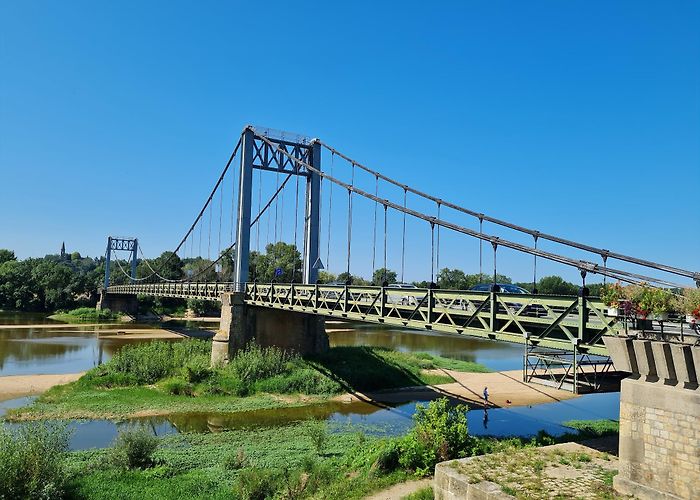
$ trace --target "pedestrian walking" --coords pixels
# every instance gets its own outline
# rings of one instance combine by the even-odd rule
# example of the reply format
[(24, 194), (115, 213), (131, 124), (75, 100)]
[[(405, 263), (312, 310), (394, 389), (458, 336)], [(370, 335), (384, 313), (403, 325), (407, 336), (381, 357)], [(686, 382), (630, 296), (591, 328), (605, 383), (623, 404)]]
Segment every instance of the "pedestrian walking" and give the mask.
[(489, 402), (488, 398), (489, 398), (488, 388), (486, 387), (484, 387), (483, 394), (484, 402), (485, 406), (488, 406)]

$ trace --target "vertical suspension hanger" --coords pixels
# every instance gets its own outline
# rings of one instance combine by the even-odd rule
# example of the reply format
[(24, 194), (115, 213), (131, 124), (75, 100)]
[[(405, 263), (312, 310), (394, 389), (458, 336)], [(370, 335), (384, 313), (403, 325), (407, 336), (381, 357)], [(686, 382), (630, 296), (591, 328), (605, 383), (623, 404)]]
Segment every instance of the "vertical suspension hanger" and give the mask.
[(209, 260), (211, 260), (211, 240), (212, 218), (212, 206), (213, 204), (211, 200), (209, 202), (209, 222), (208, 243), (208, 251), (207, 255)]
[[(278, 229), (278, 207), (279, 197), (275, 195), (275, 208), (274, 231), (274, 240), (276, 244), (279, 240), (278, 239), (277, 227)], [(279, 169), (276, 174), (276, 191), (279, 190)]]
[[(330, 258), (331, 236), (332, 219), (333, 211), (332, 213), (333, 190), (333, 185), (332, 181), (329, 185), (329, 200), (328, 211), (329, 209), (327, 236), (327, 248), (326, 267), (330, 270)], [(331, 163), (330, 174), (333, 178), (333, 169), (335, 152), (331, 152)]]
[[(438, 223), (437, 230), (437, 237), (436, 260), (436, 277), (440, 271), (440, 233), (441, 227)], [(440, 220), (441, 202), (437, 202), (437, 219)]]
[(219, 218), (218, 239), (218, 243), (217, 260), (221, 254), (222, 230), (223, 208), (223, 183), (219, 190)]
[[(536, 286), (537, 280), (537, 254), (534, 255), (533, 270), (533, 289), (532, 293), (537, 295), (538, 291)], [(534, 249), (537, 250), (537, 246), (538, 242), (539, 232), (537, 232), (533, 235), (534, 239)]]
[(431, 220), (430, 224), (431, 232), (431, 277), (430, 284), (429, 288), (434, 288), (435, 284), (435, 278), (434, 280), (435, 272), (435, 222)]
[[(299, 165), (295, 163), (295, 181), (296, 185), (295, 190), (295, 210), (294, 233), (294, 248), (298, 253), (298, 238), (297, 233), (298, 229), (299, 209)], [(293, 262), (292, 283), (296, 282), (296, 259), (294, 259)]]
[[(479, 281), (481, 282), (483, 279), (483, 270), (482, 266), (483, 262), (483, 239), (479, 237)], [(479, 231), (480, 235), (483, 234), (483, 214), (479, 214)]]
[(387, 216), (388, 206), (384, 203), (384, 223), (383, 227), (384, 231), (383, 266), (383, 278), (382, 285), (383, 287), (387, 285), (387, 225)]
[(497, 241), (491, 241), (491, 242), (493, 249), (493, 261), (494, 265), (493, 272), (493, 285), (494, 291), (498, 291), (496, 290), (497, 284), (497, 251), (498, 245)]
[(607, 264), (608, 254), (606, 249), (606, 253), (605, 253), (601, 255), (603, 262), (604, 273), (603, 274), (603, 285), (605, 286), (607, 282)]
[[(374, 212), (373, 219), (373, 230), (372, 253), (372, 277), (374, 277), (374, 273), (376, 268), (376, 248), (377, 226), (377, 215), (378, 203), (377, 199), (375, 199)], [(379, 179), (378, 175), (375, 175), (375, 197), (378, 198), (378, 185)]]
[(200, 218), (199, 223), (199, 246), (198, 253), (199, 258), (203, 257), (202, 256), (202, 240), (203, 224), (203, 220), (204, 219)]
[(235, 215), (237, 212), (236, 206), (237, 207), (236, 193), (237, 175), (238, 169), (234, 168), (232, 176), (232, 188), (231, 192), (232, 200), (231, 204), (230, 237), (230, 245), (234, 244), (233, 243), (234, 233), (234, 227)]
[[(258, 169), (258, 209), (257, 211), (259, 215), (261, 210), (262, 188), (262, 171)], [(256, 247), (258, 252), (260, 252), (260, 226), (259, 222), (256, 226)]]
[[(406, 223), (406, 213), (404, 210), (403, 215), (402, 240), (401, 265), (401, 282), (404, 283), (405, 259), (405, 245)], [(405, 210), (407, 206), (407, 190), (404, 186), (403, 206)]]
[[(348, 232), (347, 237), (347, 265), (346, 269), (347, 275), (347, 285), (350, 285), (352, 280), (350, 272), (351, 254), (352, 226), (352, 189), (348, 189), (348, 223), (347, 228)], [(352, 165), (352, 169), (351, 186), (354, 187), (355, 165), (353, 161)]]

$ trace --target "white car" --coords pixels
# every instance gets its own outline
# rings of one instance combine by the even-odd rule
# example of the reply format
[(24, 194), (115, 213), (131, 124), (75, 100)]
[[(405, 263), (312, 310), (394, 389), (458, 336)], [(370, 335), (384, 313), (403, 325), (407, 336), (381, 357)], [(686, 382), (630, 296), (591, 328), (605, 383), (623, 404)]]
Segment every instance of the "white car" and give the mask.
[[(386, 287), (388, 292), (386, 302), (389, 303), (393, 303), (405, 305), (412, 305), (414, 306), (420, 303), (425, 298), (425, 293), (421, 292), (417, 292), (419, 290), (414, 284), (400, 283), (392, 283)], [(405, 293), (391, 293), (390, 289), (400, 289)]]

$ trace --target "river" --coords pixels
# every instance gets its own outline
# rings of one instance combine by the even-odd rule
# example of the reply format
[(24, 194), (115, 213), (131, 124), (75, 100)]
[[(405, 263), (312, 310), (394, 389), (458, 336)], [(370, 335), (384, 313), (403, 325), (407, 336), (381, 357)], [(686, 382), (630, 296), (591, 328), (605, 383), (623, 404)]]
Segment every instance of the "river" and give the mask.
[[(281, 425), (310, 418), (325, 419), (333, 429), (360, 428), (367, 432), (382, 435), (399, 435), (409, 428), (416, 405), (423, 401), (414, 401), (394, 407), (379, 406), (368, 403), (327, 403), (310, 407), (254, 411), (235, 414), (191, 413), (116, 422), (105, 420), (80, 420), (67, 423), (72, 432), (71, 449), (81, 449), (109, 446), (122, 426), (145, 425), (159, 435), (181, 432), (215, 432), (228, 429)], [(102, 338), (98, 333), (122, 328), (153, 329), (163, 325), (108, 324), (65, 328), (43, 316), (20, 313), (0, 313), (0, 344), (0, 376), (27, 374), (72, 373), (86, 370), (108, 360), (120, 347), (129, 343), (149, 341), (144, 339)], [(522, 368), (522, 346), (500, 342), (378, 327), (363, 324), (339, 325), (328, 325), (331, 345), (365, 345), (386, 347), (401, 351), (422, 352), (481, 363), (494, 371)], [(619, 393), (585, 395), (571, 400), (528, 406), (469, 411), (468, 416), (470, 432), (477, 435), (511, 436), (532, 436), (542, 429), (554, 435), (569, 431), (561, 422), (572, 419), (619, 419)], [(19, 398), (0, 402), (0, 417), (7, 409), (29, 404), (33, 398)], [(212, 324), (188, 324), (187, 327), (213, 328)]]

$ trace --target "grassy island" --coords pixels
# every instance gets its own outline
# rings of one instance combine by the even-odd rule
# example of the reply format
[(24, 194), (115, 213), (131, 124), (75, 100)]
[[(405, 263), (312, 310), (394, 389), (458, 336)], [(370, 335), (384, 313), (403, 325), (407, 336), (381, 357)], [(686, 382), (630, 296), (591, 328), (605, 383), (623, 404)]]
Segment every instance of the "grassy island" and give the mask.
[(8, 418), (15, 420), (51, 418), (121, 418), (193, 411), (233, 412), (289, 406), (299, 406), (322, 402), (342, 393), (366, 392), (445, 383), (454, 381), (449, 375), (439, 372), (440, 368), (463, 371), (482, 372), (489, 370), (476, 363), (448, 359), (421, 353), (402, 353), (382, 348), (358, 347), (335, 347), (322, 355), (302, 358), (275, 348), (264, 348), (251, 344), (237, 354), (228, 365), (212, 368), (209, 363), (211, 344), (201, 340), (187, 340), (180, 342), (157, 341), (124, 347), (107, 363), (91, 370), (76, 382), (52, 388), (30, 406), (9, 412)]
[(59, 311), (48, 317), (51, 319), (70, 323), (75, 322), (93, 322), (116, 321), (121, 320), (121, 315), (110, 311), (109, 309), (103, 309), (99, 310), (91, 307), (83, 307), (67, 311)]

